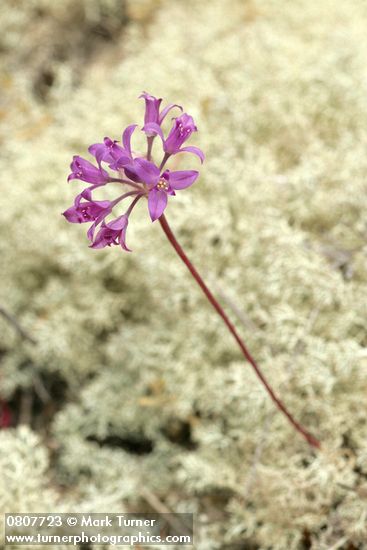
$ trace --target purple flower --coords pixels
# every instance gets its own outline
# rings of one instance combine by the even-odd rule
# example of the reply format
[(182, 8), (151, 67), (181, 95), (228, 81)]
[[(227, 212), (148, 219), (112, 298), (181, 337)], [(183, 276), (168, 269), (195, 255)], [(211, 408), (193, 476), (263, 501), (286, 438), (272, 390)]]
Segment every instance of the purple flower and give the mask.
[(88, 150), (96, 159), (99, 165), (103, 162), (108, 163), (111, 169), (116, 170), (122, 168), (133, 160), (131, 148), (131, 137), (137, 125), (134, 124), (127, 127), (123, 133), (122, 138), (123, 146), (118, 145), (118, 141), (113, 141), (106, 136), (103, 143), (97, 143), (90, 146)]
[(160, 126), (154, 123), (146, 124), (144, 128), (146, 132), (150, 132), (150, 135), (158, 135), (162, 138), (164, 152), (166, 153), (166, 158), (174, 154), (182, 152), (191, 152), (200, 158), (201, 162), (203, 162), (205, 158), (204, 154), (198, 147), (190, 146), (182, 148), (181, 146), (188, 140), (192, 133), (197, 131), (197, 128), (192, 117), (184, 112), (181, 116), (174, 119), (173, 126), (166, 140), (160, 127)]
[(72, 173), (68, 177), (68, 181), (75, 179), (79, 179), (90, 183), (99, 184), (103, 184), (109, 182), (110, 180), (109, 174), (99, 166), (98, 168), (88, 161), (79, 156), (74, 156), (72, 162), (70, 166)]
[[(89, 229), (87, 233), (89, 240), (93, 239), (95, 228), (111, 213), (116, 201), (113, 202), (109, 201), (93, 201), (91, 197), (91, 191), (100, 185), (96, 185), (86, 189), (82, 193), (75, 198), (74, 205), (65, 211), (63, 214), (68, 221), (72, 223), (79, 223), (94, 222)], [(82, 202), (82, 198), (87, 199)]]
[(193, 184), (199, 175), (198, 171), (193, 170), (181, 171), (172, 171), (166, 170), (162, 175), (159, 169), (154, 163), (141, 158), (137, 158), (131, 167), (129, 167), (131, 175), (135, 176), (135, 180), (147, 185), (148, 199), (148, 203), (149, 213), (153, 222), (162, 215), (167, 205), (168, 199), (168, 195), (175, 195), (175, 190), (185, 189)]
[(154, 221), (162, 215), (167, 205), (168, 199), (168, 195), (175, 195), (175, 190), (179, 190), (184, 189), (192, 185), (198, 177), (199, 173), (193, 170), (183, 171), (177, 171), (171, 172), (167, 169), (158, 180), (154, 186), (149, 190), (148, 197), (148, 205), (149, 211), (152, 221)]
[(62, 213), (68, 221), (72, 223), (84, 223), (94, 221), (102, 214), (108, 215), (112, 209), (112, 203), (109, 201), (87, 201), (81, 202), (78, 196), (74, 205)]
[(175, 119), (174, 124), (167, 138), (164, 142), (164, 151), (169, 155), (181, 152), (190, 152), (198, 156), (202, 163), (204, 160), (204, 154), (199, 148), (191, 146), (184, 148), (180, 148), (188, 139), (192, 133), (197, 131), (197, 128), (192, 117), (186, 113)]
[(101, 227), (93, 242), (89, 247), (96, 249), (103, 248), (107, 246), (115, 245), (119, 245), (126, 251), (131, 251), (126, 244), (126, 232), (128, 224), (128, 214), (123, 214), (114, 220), (108, 223), (103, 222)]
[(173, 126), (167, 138), (164, 143), (164, 150), (166, 153), (173, 154), (177, 153), (180, 149), (184, 142), (188, 140), (192, 133), (197, 131), (197, 128), (192, 117), (185, 113), (175, 119)]
[[(169, 112), (171, 110), (176, 107), (182, 111), (182, 106), (175, 104), (168, 104), (160, 113), (160, 106), (162, 101), (162, 97), (158, 99), (151, 95), (145, 92), (143, 92), (138, 98), (144, 98), (145, 102), (145, 108), (144, 125), (143, 129), (148, 137), (152, 137), (158, 134), (154, 130), (155, 126), (160, 127), (163, 121)], [(147, 125), (154, 124), (153, 130)]]
[(124, 149), (118, 145), (116, 140), (114, 141), (107, 137), (105, 137), (102, 143), (97, 143), (90, 146), (88, 150), (96, 159), (99, 165), (103, 161), (107, 163), (112, 163), (122, 155), (124, 154)]
[[(199, 175), (195, 170), (172, 171), (164, 168), (171, 155), (187, 151), (196, 154), (203, 163), (204, 155), (198, 147), (182, 147), (192, 133), (197, 131), (193, 118), (185, 113), (175, 119), (166, 140), (160, 125), (173, 107), (183, 108), (171, 103), (161, 110), (162, 100), (144, 92), (141, 96), (145, 101), (144, 131), (147, 139), (147, 151), (145, 156), (134, 152), (131, 145), (131, 138), (138, 124), (131, 124), (123, 131), (121, 144), (105, 136), (102, 142), (91, 145), (87, 151), (95, 158), (97, 166), (79, 156), (74, 156), (71, 166), (72, 171), (67, 180), (78, 179), (93, 184), (82, 191), (75, 199), (74, 204), (62, 214), (71, 223), (91, 223), (87, 233), (91, 248), (103, 248), (107, 246), (118, 245), (125, 250), (129, 250), (126, 244), (126, 232), (130, 215), (137, 202), (143, 197), (147, 198), (149, 214), (152, 222), (161, 217), (167, 205), (169, 196), (174, 196), (177, 190), (185, 189), (194, 183)], [(122, 187), (115, 200), (93, 200), (92, 193), (98, 188), (102, 188), (107, 184), (113, 184), (115, 188)], [(151, 160), (153, 142), (156, 135), (160, 136), (163, 144), (162, 157), (157, 164)], [(114, 208), (129, 198), (133, 200), (123, 214), (116, 217), (113, 213)], [(115, 172), (111, 175), (104, 166)], [(112, 219), (107, 222), (109, 215)]]

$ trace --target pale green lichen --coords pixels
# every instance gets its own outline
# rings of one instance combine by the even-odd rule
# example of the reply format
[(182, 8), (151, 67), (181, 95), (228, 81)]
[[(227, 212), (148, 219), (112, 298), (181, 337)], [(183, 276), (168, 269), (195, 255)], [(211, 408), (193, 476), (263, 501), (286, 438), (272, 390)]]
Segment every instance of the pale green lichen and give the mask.
[[(72, 3), (36, 1), (16, 4), (6, 0), (1, 7), (4, 57), (0, 78), (6, 87), (1, 114), (1, 173), (6, 176), (2, 195), (0, 251), (3, 265), (0, 290), (0, 304), (12, 311), (38, 342), (36, 346), (20, 341), (1, 318), (1, 396), (11, 399), (16, 389), (33, 387), (35, 377), (56, 376), (69, 384), (42, 442), (24, 428), (1, 433), (0, 464), (5, 476), (1, 482), (0, 501), (3, 511), (44, 509), (97, 511), (148, 508), (140, 491), (146, 487), (175, 511), (194, 511), (197, 515), (196, 547), (202, 550), (230, 548), (237, 542), (248, 548), (299, 550), (310, 540), (314, 549), (363, 547), (367, 539), (365, 520), (367, 463), (365, 397), (367, 389), (366, 316), (366, 199), (367, 139), (366, 4), (361, 0), (342, 3), (327, 1), (226, 0), (126, 2), (129, 19), (114, 42), (91, 57), (76, 87), (75, 67), (70, 59), (55, 62), (55, 81), (44, 104), (32, 92), (32, 67), (11, 74), (12, 49), (16, 44), (19, 68), (32, 38), (24, 35), (37, 7), (62, 21)], [(124, 126), (141, 118), (143, 106), (135, 98), (143, 89), (181, 104), (196, 118), (200, 131), (194, 140), (208, 155), (198, 184), (170, 202), (168, 218), (191, 258), (227, 302), (234, 302), (246, 319), (237, 326), (274, 386), (300, 421), (320, 436), (324, 449), (316, 456), (275, 410), (249, 366), (243, 363), (228, 333), (170, 248), (157, 224), (150, 224), (145, 204), (136, 208), (127, 241), (134, 251), (130, 256), (117, 250), (90, 251), (82, 227), (67, 226), (60, 214), (71, 202), (78, 183), (65, 184), (70, 157), (105, 135), (118, 138)], [(117, 2), (76, 2), (80, 9), (88, 5), (87, 18), (115, 12)], [(111, 435), (128, 442), (120, 448), (97, 445)], [(144, 447), (140, 456), (131, 452), (134, 440)], [(196, 166), (195, 159), (182, 159), (179, 165)]]

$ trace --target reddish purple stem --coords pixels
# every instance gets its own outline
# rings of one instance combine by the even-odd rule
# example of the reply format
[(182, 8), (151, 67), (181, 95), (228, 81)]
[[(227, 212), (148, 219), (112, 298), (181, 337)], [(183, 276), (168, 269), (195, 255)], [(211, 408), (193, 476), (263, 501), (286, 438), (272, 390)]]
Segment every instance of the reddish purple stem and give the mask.
[(211, 304), (217, 312), (222, 318), (227, 327), (235, 339), (247, 361), (251, 364), (257, 375), (273, 401), (277, 407), (287, 418), (293, 426), (307, 441), (310, 445), (316, 448), (320, 448), (320, 442), (310, 433), (298, 423), (287, 409), (283, 403), (276, 395), (263, 374), (261, 370), (243, 342), (236, 330), (234, 326), (221, 306), (209, 289), (194, 266), (189, 259), (174, 235), (163, 213), (159, 220), (160, 224), (168, 239), (179, 256), (185, 264)]

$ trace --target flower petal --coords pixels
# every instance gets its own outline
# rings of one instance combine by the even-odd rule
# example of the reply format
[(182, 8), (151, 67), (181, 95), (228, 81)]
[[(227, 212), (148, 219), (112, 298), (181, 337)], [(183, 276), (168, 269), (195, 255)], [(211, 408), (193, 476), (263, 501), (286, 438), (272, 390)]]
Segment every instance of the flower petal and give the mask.
[(98, 249), (103, 248), (107, 246), (110, 246), (111, 242), (111, 240), (106, 232), (106, 228), (105, 227), (101, 227), (94, 240), (90, 246), (89, 247), (94, 249)]
[(120, 231), (125, 227), (127, 226), (128, 222), (128, 215), (124, 214), (106, 224), (106, 227), (115, 231)]
[(105, 145), (100, 143), (97, 143), (92, 145), (88, 148), (88, 152), (94, 156), (99, 166), (101, 166), (102, 161), (106, 155), (106, 149)]
[(131, 149), (131, 138), (132, 134), (137, 126), (137, 124), (132, 124), (127, 127), (124, 131), (122, 136), (122, 140), (124, 149), (128, 152), (128, 153), (131, 159), (132, 156)]
[(138, 158), (134, 160), (133, 166), (131, 164), (126, 172), (127, 173), (131, 172), (138, 177), (138, 181), (142, 182), (150, 186), (156, 185), (159, 179), (160, 173), (159, 169), (154, 163), (142, 158)]
[(115, 163), (123, 154), (130, 160), (131, 160), (126, 151), (116, 142), (107, 137), (105, 137), (102, 143), (98, 143), (91, 145), (88, 149), (89, 153), (93, 155), (96, 159), (100, 167), (102, 162)]
[(172, 188), (176, 190), (184, 189), (190, 186), (194, 183), (198, 176), (200, 172), (193, 170), (188, 170), (184, 171), (178, 171), (168, 172), (168, 180)]
[(78, 208), (74, 206), (73, 206), (68, 209), (61, 214), (66, 218), (67, 222), (74, 223), (82, 223), (90, 220), (84, 220), (82, 215)]
[(95, 230), (98, 225), (102, 222), (104, 223), (104, 219), (109, 215), (112, 210), (112, 208), (111, 208), (100, 212), (100, 213), (96, 218), (94, 222), (90, 227), (87, 232), (87, 237), (91, 242), (93, 239)]
[(99, 184), (106, 183), (110, 180), (109, 175), (105, 170), (96, 167), (91, 163), (85, 159), (79, 156), (74, 156), (71, 165), (70, 165), (72, 172), (68, 177), (68, 181), (75, 179), (79, 179), (90, 183)]
[(164, 136), (162, 131), (160, 127), (157, 123), (151, 122), (146, 124), (145, 124), (143, 128), (142, 129), (146, 134), (148, 137), (152, 137), (158, 135), (164, 142)]
[(145, 113), (144, 120), (145, 124), (152, 122), (158, 122), (159, 118), (159, 113), (160, 105), (162, 101), (162, 98), (157, 98), (151, 95), (144, 91), (138, 98), (145, 98)]
[(197, 148), (199, 147), (191, 146), (187, 146), (189, 147), (182, 148), (177, 152), (189, 152), (194, 154), (200, 158), (201, 163), (203, 163), (205, 159), (205, 156), (201, 149)]
[(93, 241), (94, 233), (97, 226), (97, 219), (89, 228), (87, 232), (87, 236), (88, 240)]
[(153, 189), (149, 192), (148, 199), (148, 205), (149, 211), (152, 221), (154, 221), (160, 217), (163, 213), (167, 205), (168, 198), (166, 193), (162, 190)]
[(126, 243), (126, 238), (127, 224), (122, 231), (120, 233), (118, 239), (118, 241), (123, 250), (130, 252), (133, 250), (129, 249)]
[(119, 155), (121, 156), (119, 156), (109, 164), (110, 169), (117, 171), (124, 168), (126, 166), (132, 161), (131, 157), (125, 150), (124, 152)]
[(159, 118), (159, 124), (162, 124), (163, 121), (169, 112), (171, 110), (176, 107), (180, 109), (182, 113), (183, 109), (180, 105), (176, 104), (168, 104), (161, 112)]

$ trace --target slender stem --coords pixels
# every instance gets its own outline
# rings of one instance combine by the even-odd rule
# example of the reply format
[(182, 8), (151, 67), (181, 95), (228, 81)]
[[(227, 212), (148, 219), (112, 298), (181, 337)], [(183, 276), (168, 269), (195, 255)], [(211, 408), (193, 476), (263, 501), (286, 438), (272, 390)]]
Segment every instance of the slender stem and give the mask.
[(130, 196), (133, 196), (139, 194), (139, 192), (137, 191), (131, 191), (122, 195), (115, 199), (112, 203), (113, 207), (114, 207), (120, 202), (126, 198)]
[(165, 153), (159, 168), (159, 169), (161, 172), (163, 168), (166, 163), (171, 155), (169, 153)]
[(147, 139), (147, 160), (149, 161), (151, 160), (151, 156), (153, 143), (155, 136), (148, 136)]
[(131, 213), (133, 209), (137, 203), (144, 195), (143, 193), (139, 193), (132, 202), (128, 209), (125, 213), (126, 216), (129, 216)]
[(109, 182), (123, 183), (135, 188), (139, 190), (140, 191), (142, 190), (142, 186), (136, 183), (131, 182), (131, 181), (119, 178), (110, 178)]
[(236, 330), (234, 326), (221, 306), (209, 289), (194, 266), (189, 259), (175, 237), (164, 215), (158, 218), (162, 228), (168, 239), (179, 256), (185, 264), (211, 304), (221, 317), (238, 344), (244, 356), (254, 369), (256, 374), (264, 386), (266, 390), (277, 407), (287, 418), (296, 430), (302, 434), (309, 444), (316, 448), (320, 448), (320, 442), (310, 433), (297, 422), (282, 402), (276, 395), (261, 370), (243, 342)]

